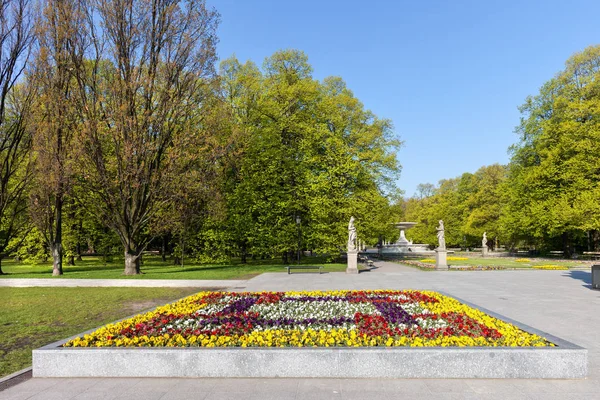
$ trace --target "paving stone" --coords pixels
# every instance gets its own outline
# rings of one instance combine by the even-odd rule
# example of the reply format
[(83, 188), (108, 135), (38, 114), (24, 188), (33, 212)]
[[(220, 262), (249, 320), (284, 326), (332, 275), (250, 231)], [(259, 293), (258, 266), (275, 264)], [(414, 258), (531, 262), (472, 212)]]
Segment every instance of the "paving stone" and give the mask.
[[(562, 271), (494, 271), (472, 272), (424, 272), (390, 263), (377, 263), (380, 269), (350, 277), (343, 273), (315, 274), (263, 274), (245, 283), (244, 291), (269, 290), (356, 289), (373, 289), (377, 288), (439, 290), (588, 348), (589, 366), (588, 379), (566, 380), (450, 380), (432, 384), (430, 380), (380, 380), (376, 379), (354, 380), (370, 391), (366, 394), (380, 393), (384, 397), (388, 389), (399, 398), (422, 399), (502, 399), (506, 400), (543, 399), (589, 400), (600, 398), (600, 318), (593, 318), (600, 306), (600, 294), (584, 286), (581, 281)], [(187, 380), (181, 380), (169, 391), (148, 392), (145, 397), (169, 399), (168, 395), (187, 395), (185, 386), (193, 392), (195, 384), (211, 392), (198, 391), (199, 398), (223, 399), (230, 398), (243, 399), (264, 393), (270, 386), (283, 388), (273, 396), (290, 394), (294, 391), (285, 391), (286, 383), (254, 383), (236, 379), (227, 380), (217, 379)], [(347, 384), (344, 392), (344, 380), (328, 379), (298, 379), (296, 399), (341, 399), (344, 393), (349, 393), (357, 386)], [(12, 397), (19, 399), (42, 393), (62, 393), (49, 389), (53, 385), (60, 387), (63, 380), (34, 378), (0, 393), (0, 399)], [(139, 384), (140, 379), (100, 379), (84, 393), (98, 393), (103, 391), (121, 396), (127, 387)], [(228, 386), (226, 391), (217, 391), (219, 384)], [(350, 395), (360, 395), (358, 389)], [(233, 391), (237, 383), (239, 392)]]
[(208, 397), (208, 392), (181, 392), (171, 391), (164, 394), (159, 400), (202, 400)]
[(312, 392), (316, 390), (321, 391), (335, 393), (340, 393), (342, 386), (342, 380), (338, 379), (321, 379), (317, 378), (315, 379), (305, 379), (301, 380), (299, 384), (297, 389), (299, 393)]
[(258, 383), (257, 379), (245, 378), (228, 378), (224, 379), (215, 379), (215, 384), (210, 392), (249, 392), (254, 391)]
[(29, 392), (23, 391), (15, 391), (11, 389), (6, 389), (8, 390), (0, 391), (0, 400), (24, 400), (29, 398), (39, 393), (40, 392), (33, 391)]

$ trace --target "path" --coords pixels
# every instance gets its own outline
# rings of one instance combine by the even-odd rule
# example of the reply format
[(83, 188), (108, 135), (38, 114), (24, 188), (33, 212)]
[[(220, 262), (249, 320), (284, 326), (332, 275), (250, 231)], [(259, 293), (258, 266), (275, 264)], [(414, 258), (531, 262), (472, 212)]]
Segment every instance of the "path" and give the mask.
[(405, 288), (440, 290), (587, 348), (589, 352), (589, 373), (587, 379), (581, 380), (422, 379), (153, 379), (149, 378), (141, 379), (46, 379), (34, 378), (0, 393), (0, 399), (194, 399), (393, 399), (409, 398), (413, 400), (428, 399), (512, 399), (577, 400), (600, 399), (600, 291), (590, 289), (591, 273), (586, 271), (454, 271), (450, 272), (420, 271), (390, 263), (378, 262), (378, 269), (356, 275), (347, 275), (343, 273), (303, 273), (285, 274), (271, 273), (260, 275), (238, 286), (236, 290), (293, 290)]

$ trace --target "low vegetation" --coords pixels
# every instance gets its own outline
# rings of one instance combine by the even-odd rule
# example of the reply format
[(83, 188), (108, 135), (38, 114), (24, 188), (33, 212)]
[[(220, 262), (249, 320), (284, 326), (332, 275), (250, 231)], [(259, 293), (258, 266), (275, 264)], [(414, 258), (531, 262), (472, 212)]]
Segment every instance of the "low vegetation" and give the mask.
[[(220, 264), (206, 264), (192, 263), (184, 266), (176, 265), (170, 260), (164, 261), (158, 256), (145, 256), (143, 260), (143, 275), (123, 275), (122, 260), (116, 258), (109, 262), (104, 260), (100, 257), (85, 257), (74, 266), (64, 266), (64, 274), (53, 279), (71, 278), (76, 279), (196, 279), (211, 280), (234, 279), (246, 279), (264, 272), (286, 272), (280, 259), (258, 260), (249, 260), (245, 265), (239, 260), (233, 260), (228, 263)], [(0, 279), (7, 278), (47, 278), (51, 277), (52, 266), (51, 262), (34, 265), (21, 264), (12, 260), (3, 262), (5, 275), (0, 275)], [(325, 272), (345, 271), (346, 264), (332, 263), (327, 263), (324, 257), (309, 257), (301, 259), (301, 264), (308, 265), (322, 265)]]
[(0, 309), (0, 376), (7, 375), (31, 365), (31, 350), (96, 327), (189, 295), (199, 291), (195, 288), (12, 288), (0, 287), (0, 296), (3, 300), (3, 305)]

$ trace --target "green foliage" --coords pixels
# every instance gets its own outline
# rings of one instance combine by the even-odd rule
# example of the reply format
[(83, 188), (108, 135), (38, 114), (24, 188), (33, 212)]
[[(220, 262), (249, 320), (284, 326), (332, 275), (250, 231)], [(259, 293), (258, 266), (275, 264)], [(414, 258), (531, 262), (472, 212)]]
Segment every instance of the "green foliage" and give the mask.
[(410, 237), (415, 242), (437, 245), (436, 229), (439, 219), (444, 221), (446, 232), (446, 242), (449, 247), (480, 247), (483, 233), (487, 233), (488, 240), (498, 239), (503, 240), (501, 227), (498, 221), (504, 206), (502, 192), (506, 178), (506, 167), (495, 164), (481, 168), (473, 174), (466, 173), (457, 178), (440, 181), (439, 186), (423, 185), (423, 190), (419, 191), (416, 197), (406, 200), (406, 220), (419, 223), (410, 230)]
[(48, 260), (49, 256), (48, 248), (45, 245), (45, 240), (43, 236), (36, 227), (32, 227), (27, 231), (23, 232), (22, 235), (14, 237), (9, 243), (8, 248), (14, 249), (10, 255), (21, 262), (34, 265), (44, 263)]
[(293, 49), (276, 53), (265, 60), (262, 73), (253, 63), (240, 64), (235, 58), (224, 61), (221, 66), (224, 96), (231, 106), (236, 123), (235, 130), (241, 133), (239, 144), (240, 158), (225, 166), (227, 177), (225, 184), (228, 219), (227, 226), (241, 251), (261, 255), (285, 255), (297, 251), (300, 239), (304, 248), (335, 255), (345, 246), (348, 219), (355, 215), (360, 238), (374, 245), (382, 231), (389, 228), (389, 202), (383, 190), (393, 190), (393, 182), (399, 171), (395, 150), (401, 144), (394, 136), (390, 121), (377, 118), (358, 101), (340, 78), (332, 77), (320, 82), (313, 79), (306, 55)]
[(508, 204), (502, 223), (513, 240), (531, 238), (533, 243), (544, 244), (562, 236), (565, 251), (570, 251), (571, 241), (583, 238), (586, 232), (600, 230), (600, 160), (598, 156), (600, 152), (600, 46), (594, 46), (572, 56), (566, 63), (566, 68), (544, 85), (538, 95), (528, 98), (521, 108), (522, 118), (517, 131), (520, 135), (520, 141), (512, 147), (509, 183), (506, 188)]
[(157, 306), (193, 294), (198, 289), (182, 288), (11, 288), (1, 287), (0, 296), (3, 300), (3, 305), (0, 309), (0, 340), (3, 344), (0, 348), (0, 377), (10, 374), (31, 365), (31, 351), (47, 344), (147, 309), (153, 305)]

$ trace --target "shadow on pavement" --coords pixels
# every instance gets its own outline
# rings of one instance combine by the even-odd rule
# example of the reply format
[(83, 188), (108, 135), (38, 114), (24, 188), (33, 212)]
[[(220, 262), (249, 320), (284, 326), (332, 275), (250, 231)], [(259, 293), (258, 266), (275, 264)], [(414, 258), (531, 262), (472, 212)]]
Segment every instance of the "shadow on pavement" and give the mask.
[(585, 283), (583, 286), (592, 289), (591, 280), (592, 280), (591, 276), (591, 272), (585, 271), (570, 271), (567, 273), (562, 275), (562, 276), (569, 277), (573, 279), (580, 280)]

